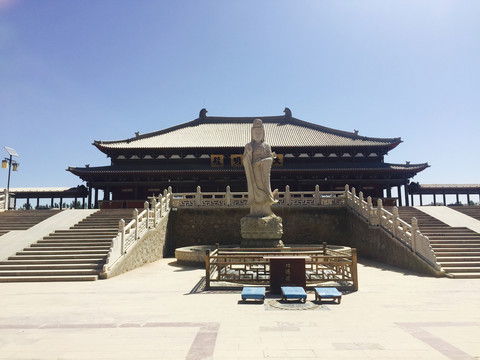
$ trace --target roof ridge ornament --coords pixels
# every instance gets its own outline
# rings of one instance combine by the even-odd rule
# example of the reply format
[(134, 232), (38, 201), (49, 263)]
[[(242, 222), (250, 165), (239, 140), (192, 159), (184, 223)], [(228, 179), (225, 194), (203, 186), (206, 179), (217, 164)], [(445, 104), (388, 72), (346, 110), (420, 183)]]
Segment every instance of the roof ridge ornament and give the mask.
[(208, 111), (207, 112), (206, 108), (202, 108), (199, 113), (199, 118), (203, 120), (207, 117), (206, 115)]
[(291, 110), (287, 107), (285, 107), (284, 111), (286, 119), (287, 118), (292, 118), (292, 114)]

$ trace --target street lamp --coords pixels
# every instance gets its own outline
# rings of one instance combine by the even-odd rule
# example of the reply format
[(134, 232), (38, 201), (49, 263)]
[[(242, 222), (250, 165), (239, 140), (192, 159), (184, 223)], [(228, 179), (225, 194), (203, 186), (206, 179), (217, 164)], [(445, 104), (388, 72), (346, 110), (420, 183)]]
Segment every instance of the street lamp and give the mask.
[(9, 194), (10, 180), (12, 167), (14, 172), (15, 171), (19, 171), (18, 170), (19, 163), (11, 158), (14, 156), (18, 157), (19, 156), (13, 148), (7, 147), (5, 145), (5, 148), (8, 154), (9, 154), (9, 158), (5, 158), (2, 162), (2, 168), (7, 168), (7, 166), (9, 170), (8, 177), (7, 190), (7, 194), (8, 198), (5, 199), (7, 204), (7, 210), (9, 207), (10, 198)]

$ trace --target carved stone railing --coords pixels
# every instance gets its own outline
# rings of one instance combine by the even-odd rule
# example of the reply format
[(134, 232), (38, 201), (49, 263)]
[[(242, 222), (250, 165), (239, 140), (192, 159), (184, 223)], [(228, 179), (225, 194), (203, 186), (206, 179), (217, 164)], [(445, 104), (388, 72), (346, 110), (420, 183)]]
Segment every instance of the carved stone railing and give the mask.
[[(357, 197), (355, 189), (350, 190), (347, 184), (344, 191), (319, 191), (318, 184), (314, 191), (291, 192), (288, 185), (284, 192), (279, 192), (275, 206), (347, 206), (368, 222), (372, 226), (378, 226), (400, 242), (436, 269), (441, 270), (428, 238), (421, 233), (418, 228), (417, 220), (413, 217), (411, 225), (399, 218), (398, 210), (395, 206), (391, 213), (383, 208), (382, 199), (377, 200), (377, 206), (374, 206), (370, 197), (365, 200), (361, 191)], [(195, 193), (180, 193), (172, 194), (171, 188), (162, 195), (149, 198), (150, 202), (146, 202), (143, 212), (134, 211), (134, 218), (127, 225), (122, 219), (119, 224), (119, 233), (113, 240), (104, 268), (104, 272), (108, 271), (121, 257), (127, 253), (128, 249), (146, 234), (150, 228), (155, 228), (172, 208), (219, 207), (247, 207), (248, 192), (231, 192), (227, 185), (226, 192), (202, 192), (200, 186)]]
[(428, 263), (437, 270), (441, 270), (441, 266), (437, 261), (435, 254), (430, 244), (429, 238), (421, 233), (418, 228), (418, 223), (416, 217), (412, 218), (412, 225), (399, 218), (397, 206), (393, 208), (392, 213), (383, 208), (382, 200), (378, 199), (376, 208), (372, 204), (372, 200), (369, 196), (366, 202), (363, 198), (363, 194), (361, 191), (357, 197), (354, 187), (350, 192), (348, 184), (345, 186), (345, 193), (346, 205), (364, 219), (371, 225), (380, 227), (391, 235)]
[(112, 243), (108, 253), (106, 262), (103, 268), (103, 272), (106, 273), (110, 271), (116, 263), (119, 260), (125, 255), (132, 246), (146, 235), (150, 229), (154, 229), (168, 213), (170, 209), (172, 196), (170, 188), (169, 191), (165, 191), (163, 196), (153, 197), (149, 198), (150, 203), (145, 200), (144, 209), (141, 213), (136, 209), (133, 210), (133, 218), (127, 225), (122, 218), (119, 222), (119, 226), (118, 235), (112, 239)]
[[(177, 193), (172, 196), (172, 208), (189, 207), (243, 207), (247, 205), (248, 197), (248, 192), (231, 192), (228, 185), (225, 192), (202, 192), (200, 187), (197, 187), (197, 192), (191, 193)], [(345, 205), (345, 191), (319, 191), (319, 186), (317, 185), (314, 191), (291, 192), (288, 184), (284, 192), (278, 192), (277, 203), (272, 206), (324, 206)]]

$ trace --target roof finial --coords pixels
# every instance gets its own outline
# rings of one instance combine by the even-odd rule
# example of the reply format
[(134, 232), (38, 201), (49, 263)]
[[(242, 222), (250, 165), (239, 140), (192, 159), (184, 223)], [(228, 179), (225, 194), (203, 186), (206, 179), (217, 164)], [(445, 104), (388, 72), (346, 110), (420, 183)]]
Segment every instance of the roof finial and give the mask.
[(290, 118), (292, 117), (292, 113), (290, 109), (287, 107), (286, 106), (284, 110), (285, 116), (286, 118)]
[(200, 111), (199, 116), (200, 119), (205, 119), (206, 117), (207, 112), (206, 108), (202, 108)]
[(354, 134), (357, 135), (359, 134), (359, 130), (355, 129), (354, 130)]

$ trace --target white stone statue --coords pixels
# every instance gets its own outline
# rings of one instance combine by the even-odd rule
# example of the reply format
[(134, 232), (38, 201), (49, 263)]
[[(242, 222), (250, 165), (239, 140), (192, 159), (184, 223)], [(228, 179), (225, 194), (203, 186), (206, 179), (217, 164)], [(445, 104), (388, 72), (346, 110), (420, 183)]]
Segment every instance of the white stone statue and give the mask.
[(275, 203), (274, 194), (271, 190), (270, 179), (270, 173), (274, 157), (274, 153), (272, 153), (270, 145), (265, 142), (265, 131), (261, 119), (255, 119), (251, 131), (251, 142), (245, 146), (243, 162), (246, 174), (248, 189), (248, 204), (250, 207), (250, 217), (266, 217), (272, 215), (271, 205)]

